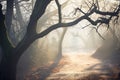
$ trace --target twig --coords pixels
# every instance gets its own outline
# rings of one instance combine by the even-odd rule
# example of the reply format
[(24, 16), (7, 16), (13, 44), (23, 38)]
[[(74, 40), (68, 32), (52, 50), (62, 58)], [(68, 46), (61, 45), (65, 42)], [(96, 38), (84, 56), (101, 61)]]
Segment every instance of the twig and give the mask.
[(81, 28), (83, 29), (91, 25), (92, 24), (88, 24), (85, 26)]
[(93, 27), (92, 28), (96, 30), (97, 33), (104, 41), (105, 39), (99, 32), (97, 28)]

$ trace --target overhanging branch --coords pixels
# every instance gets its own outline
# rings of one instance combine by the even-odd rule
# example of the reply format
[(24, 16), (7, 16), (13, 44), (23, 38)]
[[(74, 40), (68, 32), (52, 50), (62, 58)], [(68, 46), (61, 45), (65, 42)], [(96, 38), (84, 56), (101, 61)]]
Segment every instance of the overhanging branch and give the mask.
[[(101, 24), (109, 24), (110, 21), (112, 17), (117, 16), (118, 15), (120, 10), (120, 6), (118, 6), (119, 8), (114, 12), (104, 12), (97, 10), (97, 6), (96, 5), (92, 5), (94, 6), (91, 10), (90, 12), (86, 13), (84, 13), (84, 15), (73, 21), (68, 23), (59, 23), (51, 26), (47, 29), (40, 33), (34, 36), (37, 38), (35, 39), (43, 37), (52, 31), (58, 28), (65, 27), (70, 27), (76, 24), (85, 19), (86, 20), (92, 24), (92, 25), (96, 25), (100, 23)], [(103, 18), (95, 20), (95, 21), (90, 18), (89, 16), (93, 14), (94, 13), (96, 13), (102, 15), (108, 15), (111, 17), (107, 18)], [(97, 31), (96, 31), (97, 33), (99, 32)], [(80, 8), (79, 10), (81, 11)]]
[[(18, 52), (19, 53), (15, 55), (18, 55), (18, 57), (29, 47), (32, 42), (39, 38), (41, 38), (45, 36), (52, 31), (58, 28), (65, 27), (72, 27), (72, 26), (77, 24), (78, 23), (83, 20), (87, 20), (89, 22), (93, 25), (104, 24), (109, 24), (109, 23), (112, 18), (113, 17), (117, 16), (119, 13), (120, 9), (118, 8), (113, 12), (105, 12), (99, 11), (96, 5), (93, 5), (93, 7), (91, 7), (90, 11), (86, 13), (82, 16), (71, 22), (65, 23), (61, 22), (62, 17), (61, 19), (61, 13), (60, 12), (62, 11), (59, 11), (59, 23), (55, 24), (51, 26), (45, 30), (38, 34), (33, 35), (26, 39), (24, 43), (24, 39), (22, 43), (21, 41), (22, 44), (21, 44), (17, 46), (18, 48), (15, 48), (16, 50), (15, 54), (16, 53)], [(94, 13), (95, 13), (106, 16), (107, 15), (111, 16), (108, 18), (102, 18), (95, 20), (95, 21), (90, 18), (90, 16)], [(34, 17), (33, 15), (33, 19), (31, 16), (31, 20), (32, 18), (33, 20), (32, 19), (33, 23), (35, 19), (35, 21), (40, 18), (40, 16), (42, 16), (45, 10), (45, 8), (42, 14), (38, 14), (38, 15), (36, 13)], [(30, 26), (32, 27), (28, 27), (28, 29), (31, 29), (35, 26)], [(20, 50), (19, 49), (19, 48), (20, 47), (19, 46), (24, 48)], [(58, 6), (59, 8), (59, 5), (57, 2)], [(47, 4), (45, 7), (46, 9)], [(43, 0), (42, 0), (43, 2), (45, 1)], [(37, 11), (40, 12), (40, 10)], [(38, 1), (40, 0), (36, 0)], [(48, 0), (44, 0), (46, 1)], [(41, 5), (40, 7), (42, 7)], [(120, 7), (119, 5), (118, 7)], [(39, 15), (39, 18), (38, 16)], [(35, 17), (36, 16), (38, 17)]]

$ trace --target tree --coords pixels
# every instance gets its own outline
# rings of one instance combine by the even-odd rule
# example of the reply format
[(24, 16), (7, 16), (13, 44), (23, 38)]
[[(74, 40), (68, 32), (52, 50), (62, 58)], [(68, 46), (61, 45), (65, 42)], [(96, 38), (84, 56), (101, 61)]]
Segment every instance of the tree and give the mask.
[[(59, 17), (58, 23), (51, 26), (45, 30), (39, 33), (36, 32), (36, 27), (38, 19), (45, 13), (46, 8), (48, 5), (52, 0), (36, 0), (36, 2), (34, 8), (30, 17), (30, 20), (27, 26), (27, 31), (22, 40), (18, 43), (16, 47), (13, 47), (10, 42), (8, 36), (7, 38), (11, 25), (12, 21), (13, 9), (14, 0), (7, 0), (7, 8), (5, 18), (5, 25), (4, 22), (4, 14), (3, 16), (2, 11), (1, 9), (0, 15), (1, 19), (0, 20), (0, 41), (1, 41), (0, 43), (2, 47), (3, 53), (2, 59), (0, 65), (0, 80), (16, 80), (16, 67), (19, 60), (21, 56), (24, 52), (33, 42), (39, 38), (41, 38), (45, 36), (51, 32), (52, 31), (58, 28), (65, 27), (69, 27), (74, 25), (78, 23), (83, 20), (87, 20), (88, 21), (93, 25), (98, 25), (98, 27), (94, 28), (98, 34), (102, 37), (99, 33), (98, 31), (99, 25), (104, 24), (110, 25), (109, 24), (109, 23), (112, 19), (114, 16), (116, 20), (119, 17), (120, 5), (117, 6), (114, 10), (115, 11), (109, 12), (102, 11), (98, 8), (100, 7), (97, 0), (95, 1), (97, 2), (93, 2), (89, 8), (88, 12), (81, 11), (83, 10), (79, 8), (76, 8), (76, 12), (79, 11), (83, 14), (83, 15), (71, 22), (65, 23), (62, 22), (62, 16), (61, 9), (61, 5), (60, 5), (58, 0), (55, 0), (56, 3), (58, 7), (58, 19)], [(98, 14), (103, 16), (103, 17), (99, 17), (97, 20), (93, 20), (89, 17), (95, 13)], [(104, 16), (109, 16), (107, 17)], [(16, 7), (17, 9), (17, 6)], [(109, 26), (108, 27), (109, 29)], [(64, 36), (64, 33), (63, 34)]]

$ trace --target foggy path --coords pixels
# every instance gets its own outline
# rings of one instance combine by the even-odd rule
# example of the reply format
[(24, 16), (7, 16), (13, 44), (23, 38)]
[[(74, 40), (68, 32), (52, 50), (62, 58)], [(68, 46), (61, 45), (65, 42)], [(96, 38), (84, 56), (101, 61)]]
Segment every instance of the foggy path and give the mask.
[(79, 54), (73, 55), (75, 54), (68, 54), (64, 55), (63, 60), (61, 60), (61, 65), (63, 61), (64, 64), (64, 62), (67, 64), (63, 65), (63, 66), (58, 73), (73, 73), (76, 72), (74, 73), (78, 72), (82, 72), (89, 67), (93, 65), (94, 65), (102, 63), (98, 60), (93, 58), (89, 55)]
[(71, 54), (67, 53), (67, 54), (65, 53), (63, 57), (57, 67), (55, 68), (47, 79), (48, 80), (78, 80), (76, 79), (84, 80), (82, 79), (89, 80), (98, 80), (100, 79), (105, 80), (102, 78), (105, 78), (109, 80), (109, 78), (114, 78), (112, 77), (116, 76), (111, 74), (114, 73), (113, 67), (115, 70), (114, 66), (109, 63), (105, 60), (104, 60), (101, 62), (100, 60), (96, 59), (91, 56), (91, 53), (85, 54), (80, 53), (82, 54), (77, 53), (79, 54), (76, 53), (74, 54), (75, 53)]
[[(42, 80), (44, 79), (39, 79), (43, 77), (43, 75), (44, 75), (49, 74), (48, 77), (44, 80), (120, 80), (116, 78), (118, 78), (118, 73), (120, 72), (120, 68), (119, 65), (115, 65), (120, 63), (116, 63), (112, 62), (112, 63), (110, 62), (116, 60), (114, 59), (110, 59), (110, 61), (107, 57), (107, 59), (98, 59), (92, 56), (93, 55), (95, 51), (86, 51), (85, 53), (85, 50), (82, 54), (81, 52), (79, 53), (71, 52), (67, 53), (63, 53), (63, 57), (62, 58), (56, 67), (55, 65), (51, 72), (50, 73), (50, 75), (49, 72), (49, 67), (53, 62), (47, 65), (43, 66), (39, 68), (35, 68), (37, 69), (31, 73), (31, 74), (27, 76), (25, 80)], [(119, 59), (118, 57), (117, 59)]]

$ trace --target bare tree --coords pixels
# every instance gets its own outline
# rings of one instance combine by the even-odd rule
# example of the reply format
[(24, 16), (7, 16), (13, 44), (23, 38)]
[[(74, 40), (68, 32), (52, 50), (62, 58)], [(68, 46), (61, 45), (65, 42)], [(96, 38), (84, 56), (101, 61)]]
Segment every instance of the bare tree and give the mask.
[[(118, 18), (120, 16), (118, 16), (120, 9), (120, 5), (118, 5), (112, 12), (106, 11), (108, 12), (99, 10), (100, 5), (99, 7), (98, 3), (92, 3), (88, 11), (89, 12), (84, 12), (82, 9), (78, 8), (75, 10), (81, 12), (83, 15), (74, 20), (75, 21), (65, 23), (63, 22), (62, 21), (61, 5), (59, 4), (58, 0), (55, 0), (57, 4), (58, 8), (58, 19), (59, 17), (58, 23), (55, 24), (49, 27), (45, 30), (39, 33), (36, 32), (36, 27), (38, 19), (45, 13), (46, 8), (48, 5), (52, 0), (36, 0), (36, 2), (34, 8), (30, 17), (30, 20), (27, 26), (27, 31), (25, 35), (21, 41), (20, 41), (16, 47), (13, 47), (10, 42), (7, 36), (6, 31), (9, 32), (10, 28), (11, 28), (11, 24), (13, 12), (13, 8), (14, 0), (7, 0), (7, 8), (5, 18), (6, 26), (4, 23), (4, 18), (1, 19), (2, 23), (0, 23), (1, 27), (0, 28), (0, 33), (1, 44), (3, 51), (2, 58), (0, 66), (0, 80), (15, 80), (16, 78), (16, 67), (19, 60), (21, 56), (24, 52), (33, 42), (39, 38), (41, 38), (45, 36), (51, 32), (52, 31), (58, 28), (65, 27), (70, 27), (77, 24), (78, 23), (83, 20), (85, 20), (89, 21), (92, 25), (97, 25), (97, 27), (95, 29), (98, 34), (98, 31), (99, 26), (98, 25), (105, 24), (107, 24), (109, 29), (109, 23), (112, 19), (114, 17)], [(102, 17), (100, 17), (96, 20), (91, 19), (90, 16), (94, 14), (94, 13), (104, 16)], [(0, 14), (1, 17), (2, 14), (2, 10)], [(104, 17), (106, 16), (108, 16), (109, 17)]]

